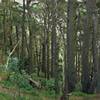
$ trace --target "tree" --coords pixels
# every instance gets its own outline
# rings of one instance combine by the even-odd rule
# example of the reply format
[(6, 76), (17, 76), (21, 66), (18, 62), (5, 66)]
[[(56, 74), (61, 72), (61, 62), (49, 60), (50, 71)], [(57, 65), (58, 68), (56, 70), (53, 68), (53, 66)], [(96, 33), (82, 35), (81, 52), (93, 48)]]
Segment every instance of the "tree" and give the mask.
[(67, 72), (68, 83), (68, 91), (70, 92), (74, 90), (75, 89), (76, 77), (76, 71), (74, 61), (75, 61), (74, 50), (74, 36), (75, 32), (74, 34), (75, 30), (75, 26), (74, 28), (75, 22), (75, 16), (76, 12), (75, 14), (76, 10), (75, 8), (76, 0), (69, 0), (68, 2), (68, 6), (67, 11), (68, 9), (67, 14), (67, 46), (66, 50), (67, 54), (66, 52), (67, 58), (66, 56), (67, 61), (66, 65), (67, 63), (66, 67), (68, 67), (67, 70), (66, 74)]
[(65, 45), (66, 50), (65, 55), (66, 55), (65, 58), (65, 69), (64, 67), (65, 74), (63, 75), (65, 75), (64, 90), (64, 100), (68, 100), (68, 92), (70, 92), (74, 90), (75, 88), (76, 79), (76, 75), (74, 61), (74, 50), (73, 46), (74, 42), (73, 44), (74, 39), (73, 41), (74, 37), (72, 36), (74, 36), (74, 32), (75, 30), (74, 26), (75, 22), (75, 11), (76, 13), (75, 6), (76, 0), (68, 0), (68, 4), (67, 7), (68, 5), (67, 10), (67, 35), (66, 33), (67, 39), (67, 45)]

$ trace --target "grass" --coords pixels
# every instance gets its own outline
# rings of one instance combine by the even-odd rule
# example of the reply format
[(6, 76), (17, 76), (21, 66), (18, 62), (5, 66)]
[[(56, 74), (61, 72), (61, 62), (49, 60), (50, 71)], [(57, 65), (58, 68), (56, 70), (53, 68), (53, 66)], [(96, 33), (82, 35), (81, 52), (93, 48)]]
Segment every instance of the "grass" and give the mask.
[[(27, 83), (25, 86), (26, 81), (25, 83), (24, 81), (24, 86), (21, 86), (24, 88), (20, 88), (22, 95), (21, 93), (21, 97), (18, 96), (18, 88), (14, 85), (14, 83), (8, 80), (5, 80), (6, 78), (8, 75), (7, 73), (0, 73), (0, 78), (1, 76), (4, 80), (1, 80), (0, 85), (6, 87), (4, 88), (9, 88), (11, 92), (10, 93), (6, 91), (6, 94), (4, 91), (0, 90), (1, 94), (0, 92), (0, 100), (15, 100), (13, 99), (18, 100), (60, 100), (56, 98), (60, 97), (60, 95), (58, 96), (57, 94), (56, 96), (54, 90), (50, 91), (52, 90), (39, 89), (39, 90), (36, 88), (32, 88), (28, 87)], [(78, 91), (74, 91), (76, 92), (72, 92), (70, 98), (70, 100), (83, 100), (81, 99), (85, 97), (88, 98), (93, 98), (91, 97), (95, 98), (96, 94), (88, 94)], [(13, 90), (12, 92), (13, 87), (15, 92), (16, 90), (17, 94), (17, 95), (14, 95)], [(38, 79), (35, 77), (37, 80), (42, 80), (44, 80), (40, 78), (40, 79), (38, 77)], [(47, 86), (49, 85), (48, 83)], [(94, 98), (93, 100), (95, 100)]]
[[(21, 97), (18, 96), (18, 92), (19, 92), (17, 87), (13, 86), (15, 85), (13, 84), (9, 81), (7, 80), (3, 80), (0, 84), (2, 86), (6, 89), (6, 94), (4, 91), (0, 90), (1, 94), (0, 92), (0, 100), (14, 100), (14, 98), (17, 98), (15, 100), (56, 100), (55, 97), (54, 93), (55, 95), (54, 91), (48, 91), (41, 89), (33, 88), (32, 91), (28, 91), (25, 89), (20, 89), (21, 93)], [(16, 90), (17, 95), (14, 95), (13, 91), (14, 93)], [(9, 91), (7, 90), (9, 87)]]
[[(56, 97), (57, 98), (53, 97), (50, 97), (50, 95), (48, 95), (47, 96), (46, 91), (40, 91), (39, 95), (37, 96), (33, 94), (32, 96), (32, 94), (28, 94), (20, 96), (20, 97), (15, 95), (15, 97), (13, 93), (13, 95), (6, 93), (0, 93), (0, 100), (60, 100)], [(93, 95), (90, 95), (82, 93), (77, 92), (73, 92), (73, 94), (74, 95), (70, 96), (70, 100), (99, 100), (98, 98), (96, 99), (97, 98), (92, 98)], [(39, 91), (38, 90), (38, 92), (39, 92)], [(83, 99), (83, 98), (84, 98), (85, 99)], [(90, 98), (91, 99), (89, 99), (89, 98)]]
[(0, 100), (13, 100), (12, 96), (9, 95), (5, 93), (0, 93)]
[(76, 92), (72, 92), (73, 97), (74, 96), (87, 97), (92, 97), (96, 95), (94, 94), (90, 94), (84, 93), (80, 91)]
[(13, 99), (18, 100), (55, 100), (55, 98), (49, 98), (42, 95), (36, 96), (28, 94), (27, 94), (23, 96), (19, 96), (21, 97), (14, 95), (16, 96), (4, 93), (0, 93), (0, 100), (15, 100)]

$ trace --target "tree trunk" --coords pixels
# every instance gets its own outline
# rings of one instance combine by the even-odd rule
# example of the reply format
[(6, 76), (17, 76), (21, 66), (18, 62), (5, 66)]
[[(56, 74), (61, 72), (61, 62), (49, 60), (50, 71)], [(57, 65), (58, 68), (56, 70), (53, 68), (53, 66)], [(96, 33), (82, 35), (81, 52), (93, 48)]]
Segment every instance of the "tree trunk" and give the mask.
[(75, 14), (76, 10), (75, 8), (76, 0), (68, 0), (68, 9), (67, 16), (68, 14), (67, 19), (68, 17), (67, 24), (67, 51), (66, 49), (67, 53), (66, 52), (67, 56), (67, 60), (68, 70), (67, 69), (68, 77), (67, 75), (68, 79), (68, 88), (69, 92), (73, 91), (75, 89), (76, 77), (76, 71), (74, 61), (75, 63), (74, 49), (75, 51), (74, 46), (74, 36), (75, 32), (74, 34), (75, 30), (75, 25), (74, 27), (75, 23), (75, 16), (76, 12)]

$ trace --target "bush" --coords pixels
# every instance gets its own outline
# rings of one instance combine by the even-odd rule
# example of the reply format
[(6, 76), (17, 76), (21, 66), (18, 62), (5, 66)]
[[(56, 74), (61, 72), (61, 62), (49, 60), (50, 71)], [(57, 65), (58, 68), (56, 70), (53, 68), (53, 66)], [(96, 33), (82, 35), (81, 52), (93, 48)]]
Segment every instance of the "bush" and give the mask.
[(54, 90), (55, 86), (54, 84), (54, 80), (52, 79), (48, 80), (45, 79), (41, 80), (42, 87), (43, 86), (48, 90)]
[(14, 72), (18, 72), (19, 70), (19, 66), (18, 65), (19, 61), (18, 58), (14, 57), (16, 58), (11, 58), (8, 65), (8, 69), (11, 73), (11, 71)]
[(0, 72), (4, 72), (5, 70), (5, 65), (0, 65)]
[(10, 76), (9, 78), (12, 83), (15, 83), (17, 87), (23, 89), (23, 90), (32, 91), (33, 89), (31, 85), (30, 85), (28, 80), (27, 80), (25, 76), (24, 78), (24, 75), (18, 72), (17, 73), (13, 72)]
[(79, 82), (76, 84), (75, 91), (81, 91), (82, 90), (82, 86), (81, 82)]
[(5, 80), (1, 82), (1, 86), (2, 85), (7, 88), (11, 88), (15, 86), (16, 85), (9, 80)]

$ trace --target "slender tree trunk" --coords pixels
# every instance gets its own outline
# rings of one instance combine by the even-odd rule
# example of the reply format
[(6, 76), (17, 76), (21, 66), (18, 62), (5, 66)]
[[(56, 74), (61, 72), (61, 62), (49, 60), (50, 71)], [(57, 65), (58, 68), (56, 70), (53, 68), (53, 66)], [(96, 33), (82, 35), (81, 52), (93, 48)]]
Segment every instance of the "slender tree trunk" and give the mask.
[[(19, 30), (17, 24), (16, 26), (16, 43), (18, 43), (19, 39)], [(18, 59), (19, 57), (20, 59), (20, 49), (19, 45), (16, 49)]]
[(55, 56), (56, 52), (56, 3), (55, 5), (56, 1), (57, 0), (53, 0), (52, 2), (51, 0), (52, 8), (52, 26), (51, 39), (51, 77), (54, 77), (54, 71), (56, 59), (55, 57), (56, 55)]
[(74, 27), (75, 23), (75, 16), (76, 12), (75, 14), (76, 10), (75, 8), (76, 0), (68, 0), (68, 6), (67, 19), (68, 17), (67, 24), (67, 51), (66, 49), (67, 53), (67, 59), (68, 71), (67, 69), (68, 77), (67, 75), (68, 79), (68, 88), (69, 92), (73, 91), (75, 89), (76, 77), (76, 71), (74, 61), (75, 63), (74, 49), (75, 51), (74, 46), (74, 36), (75, 32), (74, 34), (75, 30), (75, 25)]
[(25, 0), (23, 0), (23, 10), (22, 23), (22, 38), (21, 51), (21, 60), (23, 61), (25, 54), (25, 46), (24, 48), (25, 44), (24, 46), (25, 42), (25, 36), (24, 38), (25, 34)]
[(82, 55), (82, 91), (87, 93), (89, 91), (90, 83), (90, 73), (89, 60), (89, 50), (90, 38), (89, 27), (88, 26), (89, 24), (86, 16), (84, 19), (84, 31), (83, 42)]
[(96, 7), (96, 0), (91, 0), (91, 3), (90, 0), (86, 0), (87, 15), (88, 25), (89, 26), (88, 30), (89, 28), (88, 32), (93, 34), (91, 34), (92, 36), (92, 48), (93, 62), (93, 76), (92, 81), (90, 85), (89, 91), (87, 92), (93, 93), (95, 90), (97, 83), (97, 72), (98, 66), (97, 51), (97, 43), (95, 42), (97, 42), (96, 38), (97, 34), (97, 21), (98, 23), (97, 19), (98, 20), (97, 16)]
[(32, 52), (33, 48), (32, 50), (32, 46), (33, 40), (32, 42), (33, 36), (33, 35), (32, 31), (33, 33), (32, 29), (32, 25), (31, 22), (32, 24), (31, 19), (31, 13), (30, 6), (31, 0), (29, 3), (29, 0), (27, 0), (27, 6), (28, 14), (28, 18), (29, 32), (29, 49), (28, 54), (29, 66), (28, 71), (30, 75), (33, 71), (33, 65), (32, 60), (33, 62)]

